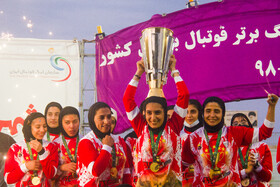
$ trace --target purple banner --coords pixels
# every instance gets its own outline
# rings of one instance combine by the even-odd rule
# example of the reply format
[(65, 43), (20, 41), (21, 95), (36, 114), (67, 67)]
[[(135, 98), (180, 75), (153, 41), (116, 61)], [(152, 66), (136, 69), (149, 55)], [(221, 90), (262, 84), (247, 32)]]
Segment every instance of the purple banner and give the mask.
[[(96, 77), (98, 101), (103, 101), (107, 103), (118, 112), (118, 120), (115, 133), (122, 132), (131, 126), (126, 116), (122, 100), (123, 94), (127, 85), (136, 71), (136, 62), (141, 59), (141, 53), (139, 40), (142, 30), (149, 27), (166, 27), (173, 30), (175, 39), (174, 50), (174, 54), (177, 60), (176, 66), (189, 89), (191, 98), (196, 99), (202, 102), (209, 96), (217, 96), (221, 98), (225, 101), (229, 101), (262, 98), (267, 96), (266, 91), (279, 94), (280, 84), (280, 6), (279, 0), (225, 0), (222, 2), (216, 2), (178, 11), (165, 16), (159, 15), (155, 15), (148, 21), (126, 28), (106, 37), (102, 40), (98, 40), (96, 44)], [(169, 74), (167, 84), (162, 88), (169, 104), (175, 104), (176, 100), (177, 94), (174, 82)], [(142, 76), (136, 95), (136, 101), (138, 105), (145, 99), (148, 93), (148, 86), (146, 83), (145, 76)]]

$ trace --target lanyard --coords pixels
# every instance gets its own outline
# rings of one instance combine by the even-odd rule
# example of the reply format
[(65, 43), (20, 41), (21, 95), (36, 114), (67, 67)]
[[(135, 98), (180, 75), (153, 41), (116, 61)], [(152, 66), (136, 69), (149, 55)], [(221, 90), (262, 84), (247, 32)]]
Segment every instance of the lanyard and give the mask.
[[(33, 160), (34, 160), (31, 148), (29, 144), (29, 142), (26, 142), (28, 150), (30, 157), (31, 162)], [(37, 177), (37, 171), (34, 170), (33, 172), (35, 176), (36, 175)], [(39, 160), (39, 155), (37, 155), (37, 160)]]
[(47, 140), (50, 142), (51, 141), (49, 132), (47, 130)]
[(222, 130), (221, 128), (218, 133), (218, 137), (217, 140), (214, 155), (212, 149), (209, 142), (209, 138), (205, 129), (204, 128), (204, 132), (208, 145), (210, 154), (211, 166), (212, 170), (214, 168), (216, 159), (217, 157), (218, 150), (221, 138)]
[(251, 145), (251, 143), (248, 148), (246, 153), (245, 160), (244, 159), (242, 152), (240, 148), (238, 149), (239, 155), (243, 169), (247, 169), (248, 165), (249, 150)]
[(156, 160), (156, 156), (158, 151), (159, 141), (163, 132), (163, 130), (158, 133), (160, 134), (158, 134), (156, 142), (154, 140), (154, 135), (152, 131), (150, 130), (149, 129), (150, 135), (152, 149), (153, 159), (154, 163)]
[[(29, 142), (26, 142), (28, 150), (30, 157), (31, 160), (34, 160), (31, 148), (29, 144)], [(37, 160), (39, 160), (39, 156), (37, 154)]]
[(69, 157), (72, 162), (76, 162), (77, 153), (77, 149), (79, 141), (79, 136), (77, 136), (76, 141), (76, 145), (74, 159), (72, 156), (70, 152), (69, 148), (65, 139), (64, 135), (62, 135), (62, 137), (63, 143)]
[(112, 153), (111, 151), (112, 159), (112, 167), (116, 167), (116, 154), (115, 143), (112, 147)]

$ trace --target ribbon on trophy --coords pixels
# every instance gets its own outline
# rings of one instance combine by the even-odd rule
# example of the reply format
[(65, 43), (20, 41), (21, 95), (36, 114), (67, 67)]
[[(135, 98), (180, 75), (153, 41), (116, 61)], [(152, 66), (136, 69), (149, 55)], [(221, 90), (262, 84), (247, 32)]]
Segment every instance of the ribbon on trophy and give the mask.
[[(67, 152), (68, 156), (71, 161), (72, 162), (76, 163), (77, 154), (77, 150), (79, 141), (79, 136), (77, 136), (76, 141), (75, 153), (73, 156), (71, 153), (68, 146), (65, 138), (63, 134), (62, 137), (62, 138), (64, 146)], [(78, 177), (75, 171), (74, 173), (72, 173), (73, 178), (77, 178)]]
[(211, 168), (209, 174), (210, 179), (213, 179), (215, 177), (219, 177), (222, 173), (221, 174), (221, 169), (217, 167), (217, 166), (219, 159), (219, 155), (218, 150), (221, 138), (222, 130), (222, 129), (219, 130), (214, 153), (213, 152), (212, 147), (211, 149), (209, 138), (205, 129), (204, 128), (204, 132), (208, 145), (210, 154)]
[[(41, 180), (38, 176), (38, 175), (37, 171), (34, 170), (32, 175), (31, 177), (31, 181), (34, 186), (35, 184), (35, 186), (40, 184), (41, 182)], [(30, 157), (31, 162), (33, 160), (34, 160), (31, 148), (29, 144), (29, 142), (26, 142), (28, 150)], [(39, 160), (39, 156), (37, 154), (37, 160)]]

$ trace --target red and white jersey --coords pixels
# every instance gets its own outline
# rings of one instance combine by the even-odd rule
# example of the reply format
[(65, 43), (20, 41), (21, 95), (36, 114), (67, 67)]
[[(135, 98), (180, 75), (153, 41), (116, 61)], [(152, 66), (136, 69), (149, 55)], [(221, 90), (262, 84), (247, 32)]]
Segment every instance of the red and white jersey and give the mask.
[[(26, 166), (25, 163), (31, 160), (28, 150), (28, 148), (25, 141), (21, 141), (23, 142), (16, 143), (11, 146), (7, 154), (7, 158), (5, 164), (4, 177), (7, 184), (15, 184), (16, 187), (29, 186), (36, 186), (31, 183), (31, 177), (34, 173), (33, 171), (29, 171)], [(58, 164), (58, 156), (57, 147), (53, 143), (43, 140), (42, 144), (45, 150), (44, 154), (40, 155), (33, 149), (31, 148), (34, 161), (39, 155), (39, 159), (42, 166), (42, 170), (37, 171), (38, 176), (41, 182), (37, 187), (49, 187), (50, 185), (48, 179), (52, 178), (56, 175)]]
[(280, 135), (279, 138), (277, 148), (276, 158), (277, 170), (280, 175)]
[[(219, 160), (216, 167), (220, 168), (222, 174), (217, 178), (210, 179), (209, 174), (211, 167), (210, 154), (208, 144), (205, 136), (203, 127), (192, 133), (184, 144), (183, 147), (183, 153), (188, 153), (183, 155), (183, 163), (187, 166), (194, 163), (194, 186), (215, 186), (236, 185), (241, 186), (240, 182), (240, 178), (239, 174), (237, 161), (238, 155), (238, 147), (243, 146), (247, 146), (253, 143), (258, 142), (267, 138), (271, 136), (274, 125), (274, 123), (265, 120), (264, 124), (259, 128), (251, 128), (236, 126), (232, 127), (223, 127), (222, 130), (221, 138), (218, 150), (219, 154)], [(218, 132), (214, 133), (208, 133), (209, 141), (213, 151), (215, 150), (216, 143), (218, 135)]]
[[(184, 119), (186, 115), (189, 96), (189, 93), (187, 87), (179, 75), (173, 79), (175, 79), (178, 95), (176, 104), (174, 108), (174, 112), (170, 120), (168, 120), (162, 134), (159, 142), (157, 156), (159, 159), (160, 169), (156, 172), (151, 171), (150, 167), (153, 162), (150, 133), (149, 132), (147, 123), (136, 104), (134, 98), (136, 91), (138, 81), (132, 80), (127, 87), (123, 99), (128, 118), (130, 121), (137, 135), (136, 147), (133, 156), (134, 167), (136, 175), (134, 182), (136, 186), (145, 185), (143, 186), (165, 185), (169, 185), (173, 186), (177, 184), (181, 185), (182, 178), (181, 167), (181, 151), (180, 132), (183, 126)], [(158, 139), (156, 133), (154, 136), (154, 140)]]
[[(272, 176), (272, 169), (273, 169), (271, 152), (267, 144), (263, 142), (259, 142), (252, 144), (250, 147), (249, 152), (254, 153), (254, 154), (258, 161), (259, 165), (259, 167), (252, 172), (249, 176), (245, 173), (245, 169), (243, 169), (241, 161), (239, 155), (238, 158), (238, 164), (240, 172), (241, 178), (241, 180), (248, 177), (250, 178), (250, 187), (268, 187), (270, 186), (269, 181), (271, 180)], [(243, 146), (245, 147), (241, 147), (243, 158), (245, 159), (246, 154), (248, 149), (248, 146)]]
[(136, 142), (137, 140), (136, 138), (128, 137), (128, 139), (127, 137), (125, 141), (126, 143), (128, 148), (127, 150), (128, 154), (127, 157), (128, 155), (128, 160), (131, 173), (132, 184), (134, 184), (134, 181), (133, 181), (136, 175), (135, 172), (133, 164), (133, 159), (135, 155), (133, 154), (135, 150), (136, 146)]
[[(43, 140), (44, 139), (48, 141), (51, 141), (52, 142), (60, 136), (60, 134), (55, 134), (47, 132), (44, 136)], [(49, 133), (49, 137), (48, 139), (48, 135)]]
[[(189, 172), (189, 167), (188, 167), (183, 164), (182, 167), (182, 185), (183, 187), (192, 186), (192, 185), (194, 178), (194, 174), (193, 172)], [(183, 128), (180, 133), (181, 141), (181, 145), (183, 145), (186, 140), (192, 132), (187, 131), (184, 127)], [(184, 154), (183, 151), (182, 154)], [(185, 124), (185, 121), (184, 122)]]
[(98, 186), (108, 186), (112, 187), (117, 186), (121, 184), (131, 184), (131, 177), (129, 165), (127, 158), (127, 146), (124, 140), (119, 136), (110, 134), (114, 141), (116, 156), (116, 164), (117, 174), (116, 178), (111, 176), (112, 162), (112, 157), (111, 153), (112, 151), (112, 147), (103, 144), (92, 131), (80, 140), (78, 148), (77, 163), (77, 167), (79, 186), (87, 186), (91, 187)]
[[(77, 180), (78, 178), (76, 173), (76, 175), (72, 173), (65, 172), (58, 169), (57, 176), (55, 177), (59, 177), (59, 186), (63, 186), (72, 185), (78, 184)], [(54, 142), (56, 143), (58, 147), (59, 165), (59, 166), (65, 164), (72, 162), (68, 154), (63, 142), (62, 136), (59, 136)], [(65, 137), (66, 142), (70, 152), (72, 156), (73, 159), (75, 155), (77, 138), (78, 137), (72, 138)]]

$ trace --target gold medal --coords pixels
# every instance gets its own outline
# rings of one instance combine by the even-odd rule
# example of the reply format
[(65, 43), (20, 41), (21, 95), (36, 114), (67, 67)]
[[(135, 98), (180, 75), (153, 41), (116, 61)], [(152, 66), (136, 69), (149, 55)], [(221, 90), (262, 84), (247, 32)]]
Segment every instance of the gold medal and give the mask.
[(221, 171), (220, 168), (214, 168), (216, 169), (211, 169), (209, 173), (210, 180), (211, 179), (212, 179), (216, 176), (217, 176), (221, 175)]
[(117, 176), (118, 172), (116, 167), (112, 167), (114, 168), (111, 168), (110, 173), (111, 177), (113, 178), (117, 178)]
[(159, 171), (159, 164), (157, 162), (153, 162), (150, 166), (150, 168), (152, 172), (156, 172)]
[(248, 178), (246, 178), (242, 180), (241, 183), (242, 186), (249, 186), (250, 182), (250, 179)]
[(32, 184), (35, 185), (39, 185), (40, 183), (41, 182), (39, 177), (37, 176), (32, 176), (31, 179)]
[(194, 173), (194, 167), (195, 166), (191, 165), (189, 167), (189, 173)]

